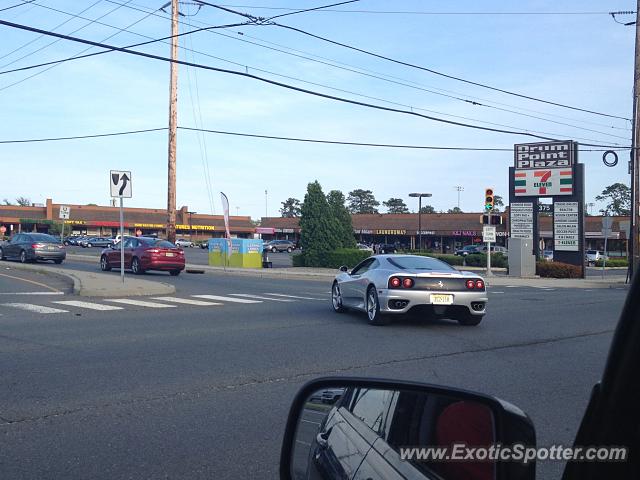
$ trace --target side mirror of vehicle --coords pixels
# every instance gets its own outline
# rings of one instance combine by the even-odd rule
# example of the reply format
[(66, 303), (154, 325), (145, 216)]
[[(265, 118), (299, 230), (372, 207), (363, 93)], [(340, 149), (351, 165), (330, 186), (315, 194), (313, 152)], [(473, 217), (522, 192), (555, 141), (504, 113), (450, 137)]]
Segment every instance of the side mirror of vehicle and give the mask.
[(340, 266), (339, 269), (342, 272), (348, 272), (348, 267), (343, 265), (344, 266)]
[(535, 429), (529, 417), (518, 408), (495, 397), (458, 389), (427, 384), (377, 379), (336, 377), (316, 379), (303, 386), (293, 401), (286, 426), (280, 458), (280, 478), (284, 480), (303, 479), (332, 479), (351, 478), (356, 472), (364, 478), (379, 478), (385, 471), (399, 473), (398, 477), (417, 479), (469, 480), (506, 479), (531, 480), (535, 479), (535, 461), (527, 455), (536, 445)]

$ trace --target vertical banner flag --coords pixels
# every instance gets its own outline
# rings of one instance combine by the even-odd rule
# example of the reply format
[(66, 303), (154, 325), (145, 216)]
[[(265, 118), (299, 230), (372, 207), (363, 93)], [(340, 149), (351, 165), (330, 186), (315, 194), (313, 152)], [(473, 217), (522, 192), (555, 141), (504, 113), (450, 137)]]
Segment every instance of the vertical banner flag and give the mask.
[(229, 202), (227, 196), (223, 192), (219, 192), (221, 193), (221, 199), (223, 207), (225, 228), (226, 231), (227, 247), (228, 250), (226, 255), (231, 256), (232, 252), (232, 242), (230, 234), (229, 223)]

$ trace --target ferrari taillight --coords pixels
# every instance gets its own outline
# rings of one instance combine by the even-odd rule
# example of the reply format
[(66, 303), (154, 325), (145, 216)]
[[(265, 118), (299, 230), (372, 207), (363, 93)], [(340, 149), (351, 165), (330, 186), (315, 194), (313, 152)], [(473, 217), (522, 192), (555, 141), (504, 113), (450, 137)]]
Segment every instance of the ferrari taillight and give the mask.
[(411, 278), (404, 278), (402, 282), (402, 286), (405, 288), (412, 288), (414, 284), (414, 280)]
[(391, 277), (389, 280), (389, 288), (398, 288), (402, 285), (402, 281), (397, 277)]
[(467, 280), (466, 283), (466, 287), (471, 290), (475, 288), (476, 288), (476, 282), (473, 281), (475, 280)]
[(475, 287), (478, 289), (484, 289), (485, 287), (484, 281), (482, 280), (477, 280), (475, 283)]

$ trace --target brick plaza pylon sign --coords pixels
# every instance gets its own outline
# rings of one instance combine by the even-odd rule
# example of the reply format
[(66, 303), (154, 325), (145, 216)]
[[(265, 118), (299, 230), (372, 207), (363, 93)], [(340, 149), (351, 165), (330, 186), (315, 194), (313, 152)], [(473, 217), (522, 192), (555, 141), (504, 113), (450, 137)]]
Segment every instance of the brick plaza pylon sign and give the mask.
[(533, 253), (538, 259), (540, 251), (539, 216), (541, 198), (551, 198), (554, 205), (553, 211), (554, 261), (580, 266), (584, 278), (584, 165), (578, 162), (578, 143), (573, 141), (555, 141), (548, 142), (514, 145), (514, 167), (509, 167), (510, 226), (511, 236), (515, 238), (531, 238), (534, 249)]

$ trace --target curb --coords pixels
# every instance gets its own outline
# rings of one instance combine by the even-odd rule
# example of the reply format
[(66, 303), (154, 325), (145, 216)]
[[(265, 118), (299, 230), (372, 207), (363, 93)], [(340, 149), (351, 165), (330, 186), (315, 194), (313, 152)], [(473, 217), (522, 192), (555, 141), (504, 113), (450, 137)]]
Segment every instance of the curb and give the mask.
[[(35, 264), (24, 264), (11, 262), (11, 267), (20, 270), (36, 271), (42, 273), (59, 275), (70, 279), (73, 283), (73, 294), (78, 296), (99, 297), (117, 297), (173, 294), (176, 290), (174, 285), (156, 281), (130, 278), (124, 285), (113, 277), (102, 277), (98, 280), (103, 280), (107, 278), (111, 285), (99, 281), (94, 285), (86, 285), (91, 283), (92, 277), (97, 273), (69, 270)], [(84, 276), (88, 277), (83, 279)]]

